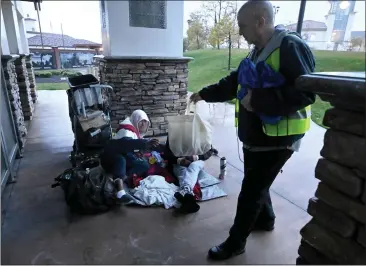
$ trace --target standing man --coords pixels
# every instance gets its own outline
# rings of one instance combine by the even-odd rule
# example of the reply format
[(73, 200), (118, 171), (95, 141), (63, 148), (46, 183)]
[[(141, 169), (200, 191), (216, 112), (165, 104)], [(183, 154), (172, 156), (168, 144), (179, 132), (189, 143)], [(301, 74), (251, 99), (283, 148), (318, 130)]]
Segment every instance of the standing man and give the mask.
[[(245, 3), (239, 11), (237, 17), (240, 33), (248, 43), (256, 46), (249, 55), (249, 59), (256, 63), (263, 61), (269, 65), (274, 71), (279, 72), (285, 77), (286, 82), (283, 86), (268, 88), (250, 89), (245, 97), (236, 106), (235, 119), (238, 126), (238, 135), (243, 144), (245, 177), (242, 183), (241, 191), (239, 195), (236, 216), (228, 238), (222, 244), (209, 249), (209, 258), (217, 260), (223, 260), (245, 252), (246, 240), (252, 230), (259, 230), (270, 231), (274, 229), (275, 216), (273, 210), (269, 191), (270, 187), (281, 169), (294, 152), (298, 150), (301, 139), (310, 126), (310, 105), (314, 103), (316, 97), (312, 94), (295, 90), (294, 85), (295, 79), (302, 75), (312, 73), (315, 67), (314, 57), (310, 49), (300, 36), (274, 26), (274, 17), (272, 4), (268, 1), (257, 1), (253, 0)], [(208, 102), (223, 102), (231, 100), (237, 97), (238, 87), (238, 70), (232, 72), (217, 83), (206, 87), (191, 96), (193, 102), (204, 100)], [(258, 114), (282, 118), (275, 124), (267, 124), (262, 122)]]

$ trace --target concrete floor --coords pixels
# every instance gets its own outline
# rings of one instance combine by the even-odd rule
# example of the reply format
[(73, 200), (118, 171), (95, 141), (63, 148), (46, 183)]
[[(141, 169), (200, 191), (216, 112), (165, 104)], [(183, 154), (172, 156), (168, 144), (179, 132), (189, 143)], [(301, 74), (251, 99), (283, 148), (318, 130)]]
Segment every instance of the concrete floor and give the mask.
[[(214, 145), (229, 162), (228, 174), (222, 185), (229, 197), (201, 203), (201, 209), (198, 213), (186, 216), (176, 216), (173, 211), (158, 207), (152, 208), (126, 207), (102, 215), (82, 217), (70, 216), (65, 205), (61, 188), (51, 189), (50, 185), (55, 177), (65, 169), (69, 167), (68, 156), (73, 139), (68, 114), (66, 93), (62, 91), (40, 91), (35, 116), (30, 126), (24, 157), (21, 161), (16, 184), (8, 186), (3, 194), (3, 216), (1, 258), (1, 264), (218, 264), (207, 260), (206, 256), (208, 249), (226, 238), (235, 213), (237, 196), (243, 176), (242, 165), (237, 155), (237, 145), (233, 123), (233, 107), (220, 104), (209, 114), (207, 104), (200, 104), (199, 111), (210, 116), (214, 129)], [(324, 130), (314, 126), (306, 138), (300, 153), (293, 157), (273, 185), (273, 202), (277, 217), (276, 229), (269, 233), (255, 233), (250, 236), (245, 254), (222, 263), (224, 264), (294, 264), (297, 256), (297, 251), (300, 241), (299, 229), (310, 219), (305, 211), (308, 199), (313, 196), (317, 183), (313, 174), (324, 134)], [(218, 174), (219, 162), (218, 158), (211, 158), (207, 163), (207, 170), (214, 175)]]

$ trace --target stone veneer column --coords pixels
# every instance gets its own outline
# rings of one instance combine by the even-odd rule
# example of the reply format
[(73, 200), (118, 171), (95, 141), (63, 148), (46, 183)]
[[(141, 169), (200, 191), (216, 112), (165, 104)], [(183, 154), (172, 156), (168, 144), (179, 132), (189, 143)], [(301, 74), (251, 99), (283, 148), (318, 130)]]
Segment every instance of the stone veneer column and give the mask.
[(17, 76), (15, 68), (14, 61), (17, 57), (9, 56), (2, 56), (2, 64), (4, 72), (4, 76), (6, 84), (6, 88), (8, 92), (12, 113), (15, 124), (16, 131), (19, 143), (20, 149), (21, 150), (24, 148), (25, 138), (27, 134), (27, 130), (24, 121), (24, 117), (21, 104), (18, 85)]
[(300, 77), (296, 85), (299, 89), (313, 92), (319, 95), (322, 99), (331, 103), (335, 107), (327, 111), (323, 122), (325, 126), (329, 127), (324, 138), (324, 145), (321, 151), (322, 158), (318, 161), (315, 171), (315, 177), (320, 181), (314, 197), (309, 200), (308, 213), (312, 216), (312, 220), (301, 229), (302, 240), (298, 252), (300, 256), (297, 260), (297, 264), (362, 264), (366, 264), (366, 97), (365, 76), (358, 78), (356, 73), (354, 77), (348, 77), (349, 72), (347, 76), (337, 76), (329, 77), (317, 75), (311, 75)]
[(24, 117), (25, 120), (32, 120), (33, 112), (34, 111), (33, 100), (32, 100), (30, 84), (28, 76), (28, 71), (26, 66), (26, 62), (25, 55), (20, 55), (14, 62), (15, 68), (16, 70), (19, 89), (19, 93)]
[(187, 104), (188, 63), (192, 58), (166, 59), (142, 58), (112, 58), (105, 57), (99, 61), (100, 79), (101, 83), (108, 84), (112, 86), (114, 90), (111, 101), (111, 112), (112, 127), (116, 128), (119, 122), (129, 116), (135, 109), (141, 109), (145, 111), (151, 120), (151, 128), (147, 135), (152, 136), (167, 135), (167, 116), (173, 116), (185, 113)]
[(33, 103), (36, 103), (38, 95), (37, 97), (36, 81), (33, 67), (32, 62), (32, 54), (30, 54), (25, 56), (26, 67), (27, 69), (29, 82), (31, 91), (31, 95)]

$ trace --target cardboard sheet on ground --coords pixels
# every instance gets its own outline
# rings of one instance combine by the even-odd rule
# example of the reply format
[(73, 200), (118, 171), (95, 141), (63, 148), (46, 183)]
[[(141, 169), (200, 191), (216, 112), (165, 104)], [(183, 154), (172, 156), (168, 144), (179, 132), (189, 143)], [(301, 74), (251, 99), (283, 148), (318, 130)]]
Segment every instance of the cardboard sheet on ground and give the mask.
[[(145, 179), (146, 190), (142, 191), (141, 190), (137, 192), (136, 189), (131, 189), (127, 187), (126, 192), (133, 196), (134, 201), (129, 204), (135, 204), (143, 206), (159, 206), (164, 205), (165, 208), (168, 209), (172, 207), (177, 206), (177, 202), (174, 197), (174, 193), (178, 190), (178, 187), (172, 184), (162, 183), (158, 183), (165, 178), (159, 179), (159, 176), (150, 176)], [(227, 196), (227, 194), (223, 189), (219, 187), (220, 180), (211, 175), (203, 170), (201, 170), (198, 177), (198, 182), (201, 188), (202, 196), (201, 201), (205, 201), (222, 197)], [(156, 189), (160, 189), (158, 197), (156, 194)], [(157, 184), (161, 184), (162, 188), (156, 188)], [(139, 197), (135, 197), (135, 195)]]

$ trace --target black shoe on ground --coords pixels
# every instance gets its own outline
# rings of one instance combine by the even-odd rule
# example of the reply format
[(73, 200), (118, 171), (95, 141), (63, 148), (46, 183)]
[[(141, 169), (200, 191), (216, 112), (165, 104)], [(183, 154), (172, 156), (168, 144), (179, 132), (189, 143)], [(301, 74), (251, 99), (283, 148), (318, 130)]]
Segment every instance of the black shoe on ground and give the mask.
[(200, 207), (197, 202), (194, 195), (190, 194), (185, 194), (184, 197), (183, 204), (183, 208), (186, 213), (194, 213), (199, 211), (200, 209)]
[(213, 260), (225, 260), (230, 258), (244, 253), (245, 251), (245, 243), (239, 244), (240, 245), (235, 245), (231, 244), (227, 239), (226, 241), (217, 246), (214, 247), (210, 249), (208, 253), (208, 257)]
[(255, 224), (253, 228), (252, 227), (252, 231), (273, 231), (274, 229), (274, 224)]
[(182, 194), (178, 192), (177, 191), (174, 195), (174, 196), (178, 201), (178, 202), (182, 204), (184, 200), (184, 198)]
[(197, 203), (195, 198), (194, 195), (188, 193), (183, 196), (178, 192), (176, 192), (174, 196), (181, 204), (181, 206), (179, 210), (182, 213), (194, 213), (199, 211), (200, 207)]

